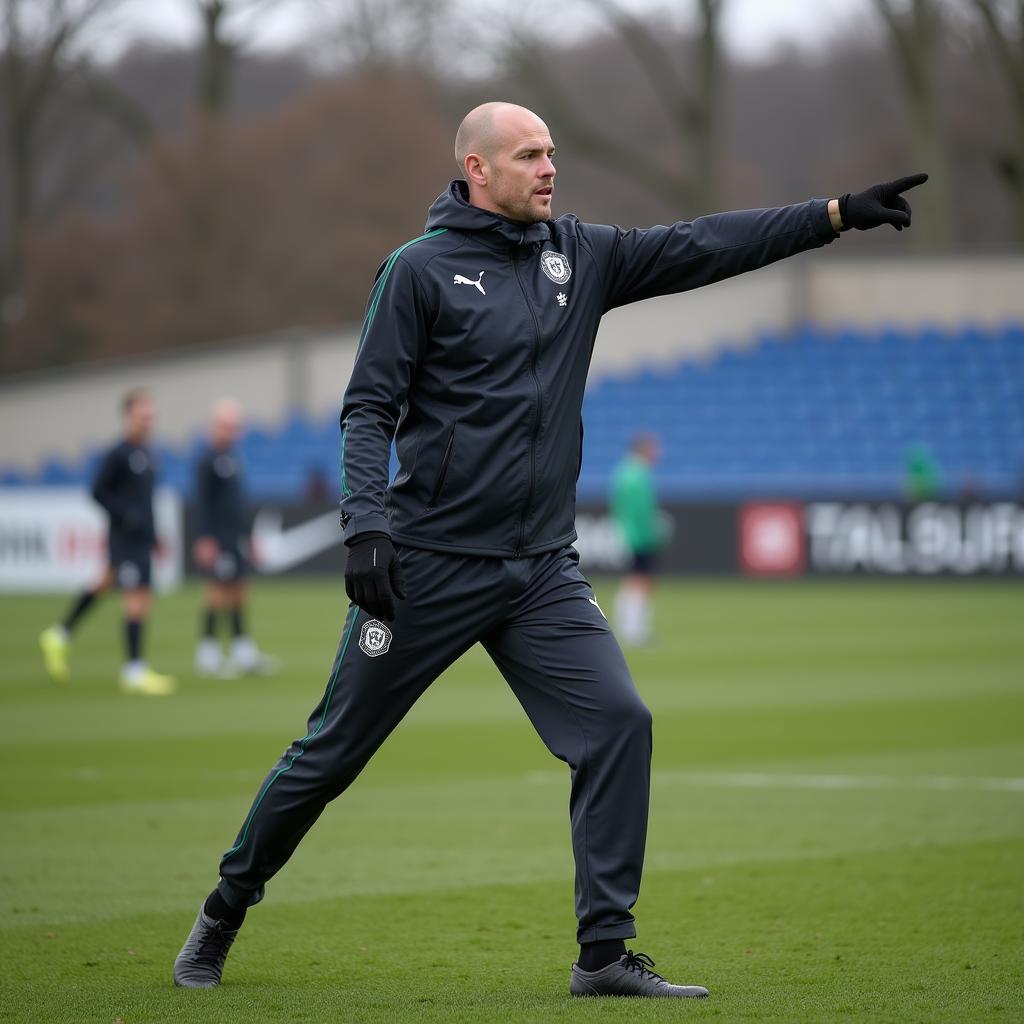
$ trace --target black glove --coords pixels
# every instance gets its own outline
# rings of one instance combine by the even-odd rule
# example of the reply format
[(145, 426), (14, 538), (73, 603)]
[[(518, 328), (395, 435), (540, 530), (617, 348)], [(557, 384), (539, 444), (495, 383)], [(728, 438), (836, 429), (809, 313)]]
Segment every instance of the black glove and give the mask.
[(373, 532), (356, 535), (350, 543), (345, 575), (346, 592), (350, 600), (372, 616), (390, 621), (395, 617), (394, 598), (404, 599), (406, 594), (400, 561), (389, 537), (385, 533)]
[(890, 224), (900, 231), (911, 224), (911, 206), (900, 194), (927, 181), (929, 175), (922, 173), (898, 179), (894, 181), (876, 185), (860, 193), (843, 195), (839, 200), (839, 211), (844, 228), (869, 229), (885, 224)]

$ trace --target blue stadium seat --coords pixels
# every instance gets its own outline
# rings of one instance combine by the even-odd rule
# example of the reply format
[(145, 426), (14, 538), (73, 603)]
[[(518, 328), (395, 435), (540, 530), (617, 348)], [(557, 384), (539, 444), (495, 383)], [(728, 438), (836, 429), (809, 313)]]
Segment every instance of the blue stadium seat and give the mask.
[(753, 348), (732, 347), (721, 350), (710, 362), (639, 371), (593, 382), (585, 403), (586, 459), (579, 492), (593, 498), (606, 492), (610, 470), (625, 450), (631, 431), (650, 428), (662, 435), (665, 451), (658, 473), (664, 495), (726, 497), (747, 493), (812, 494), (833, 489), (835, 494), (896, 498), (902, 494), (903, 462), (910, 444), (929, 445), (951, 490), (969, 478), (990, 497), (1014, 496), (1024, 475), (1024, 326), (1015, 324), (995, 330), (970, 323), (952, 332), (928, 324), (917, 330), (887, 327), (870, 333), (853, 327), (826, 332), (804, 324), (785, 334), (763, 333)]
[(73, 467), (69, 466), (62, 461), (54, 459), (50, 459), (43, 463), (38, 475), (36, 483), (56, 486), (80, 483), (79, 475)]
[[(762, 332), (751, 346), (729, 345), (707, 361), (638, 367), (629, 372), (592, 378), (584, 401), (585, 461), (579, 484), (580, 497), (605, 497), (613, 468), (637, 430), (655, 431), (665, 444), (657, 475), (664, 497), (736, 498), (752, 495), (898, 498), (902, 495), (903, 464), (909, 445), (927, 445), (938, 461), (950, 495), (967, 482), (986, 497), (1016, 497), (1024, 483), (1024, 324), (1008, 324), (996, 329), (970, 323), (953, 332), (927, 324), (916, 330), (888, 327), (870, 331), (849, 327), (826, 331), (804, 323), (787, 332)], [(337, 488), (340, 429), (335, 411), (313, 419), (296, 412), (277, 427), (254, 423), (238, 445), (255, 500), (293, 500), (304, 495), (312, 474), (319, 473), (332, 491)], [(91, 480), (101, 453), (97, 450), (72, 463), (49, 458), (34, 472), (0, 471), (0, 484), (83, 484)], [(207, 441), (202, 433), (179, 448), (159, 446), (163, 482), (191, 495), (195, 460)]]

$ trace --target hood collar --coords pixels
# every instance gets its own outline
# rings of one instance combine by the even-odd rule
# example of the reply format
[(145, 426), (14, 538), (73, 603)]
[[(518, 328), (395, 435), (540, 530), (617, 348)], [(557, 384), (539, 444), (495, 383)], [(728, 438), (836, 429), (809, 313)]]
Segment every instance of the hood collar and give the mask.
[(454, 179), (447, 189), (438, 196), (429, 209), (426, 225), (428, 231), (441, 228), (487, 233), (502, 240), (506, 245), (528, 245), (548, 240), (552, 235), (548, 221), (525, 224), (513, 221), (501, 215), (471, 205), (468, 200), (468, 185), (463, 179)]

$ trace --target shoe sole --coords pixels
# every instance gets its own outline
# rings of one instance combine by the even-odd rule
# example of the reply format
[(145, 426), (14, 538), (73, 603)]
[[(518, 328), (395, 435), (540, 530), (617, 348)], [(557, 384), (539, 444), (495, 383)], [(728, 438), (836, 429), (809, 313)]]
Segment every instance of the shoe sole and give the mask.
[(597, 998), (620, 999), (636, 999), (640, 1000), (653, 999), (705, 999), (709, 997), (709, 992), (678, 996), (647, 996), (634, 993), (612, 993), (590, 992), (569, 992), (573, 998)]

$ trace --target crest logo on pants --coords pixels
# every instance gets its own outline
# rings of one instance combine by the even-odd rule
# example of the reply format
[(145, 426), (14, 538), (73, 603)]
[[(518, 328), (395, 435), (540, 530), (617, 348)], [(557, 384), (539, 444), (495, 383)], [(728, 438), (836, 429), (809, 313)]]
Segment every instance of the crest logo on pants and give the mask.
[(379, 620), (371, 619), (364, 623), (361, 629), (359, 644), (360, 649), (369, 657), (376, 657), (387, 653), (392, 639), (392, 634), (388, 627)]
[(559, 285), (564, 284), (570, 279), (572, 272), (567, 259), (564, 255), (550, 250), (542, 251), (540, 261), (543, 272), (550, 280)]

